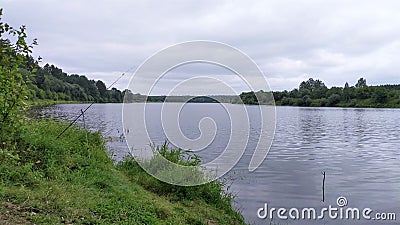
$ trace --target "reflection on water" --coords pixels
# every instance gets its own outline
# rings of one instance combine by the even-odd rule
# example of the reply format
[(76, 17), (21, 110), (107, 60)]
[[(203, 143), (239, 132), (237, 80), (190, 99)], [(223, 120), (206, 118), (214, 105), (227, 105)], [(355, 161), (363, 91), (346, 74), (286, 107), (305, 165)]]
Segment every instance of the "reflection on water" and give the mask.
[[(269, 224), (270, 221), (258, 219), (256, 215), (257, 209), (267, 203), (272, 207), (314, 207), (318, 209), (329, 205), (336, 206), (336, 198), (344, 195), (348, 200), (348, 206), (362, 208), (368, 207), (380, 212), (396, 212), (400, 218), (400, 150), (400, 127), (398, 123), (400, 116), (400, 109), (356, 109), (277, 107), (277, 128), (273, 145), (266, 159), (260, 167), (251, 174), (247, 170), (259, 133), (259, 119), (254, 106), (248, 106), (251, 128), (251, 134), (246, 151), (241, 160), (225, 178), (234, 180), (231, 190), (237, 193), (236, 205), (250, 224)], [(191, 139), (199, 136), (198, 121), (206, 115), (215, 119), (218, 128), (216, 138), (204, 151), (198, 152), (206, 162), (219, 155), (229, 140), (230, 125), (228, 115), (215, 104), (188, 104), (180, 117), (180, 125), (183, 133)], [(87, 122), (93, 130), (100, 130), (106, 136), (118, 140), (122, 134), (121, 104), (96, 104), (86, 113)], [(148, 128), (153, 142), (160, 145), (165, 139), (158, 114), (162, 104), (150, 104), (149, 109), (151, 120), (148, 120)], [(72, 119), (85, 105), (61, 105), (44, 110), (44, 114), (61, 119)], [(276, 223), (285, 224), (398, 224), (391, 221), (359, 221), (339, 220), (311, 221), (275, 220)], [(116, 149), (114, 158), (120, 160), (127, 152), (126, 143), (119, 141), (108, 143), (111, 148)], [(326, 172), (325, 203), (321, 202), (321, 189), (322, 179), (321, 170)]]

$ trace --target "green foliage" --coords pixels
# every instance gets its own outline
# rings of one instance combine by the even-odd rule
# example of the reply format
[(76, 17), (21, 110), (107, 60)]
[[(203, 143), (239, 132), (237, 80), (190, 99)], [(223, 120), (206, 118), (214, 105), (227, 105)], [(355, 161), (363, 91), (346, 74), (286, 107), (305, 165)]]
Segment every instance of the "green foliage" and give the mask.
[(243, 103), (253, 105), (258, 104), (257, 98), (254, 92), (252, 91), (250, 92), (244, 92), (240, 94), (240, 97), (243, 102)]
[(26, 40), (27, 38), (25, 25), (17, 29), (1, 21), (2, 9), (0, 9), (0, 93), (0, 150), (1, 150), (0, 154), (4, 154), (5, 148), (11, 148), (15, 139), (15, 135), (19, 130), (19, 126), (23, 119), (23, 111), (26, 105), (25, 101), (29, 93), (27, 87), (27, 82), (29, 81), (30, 73), (36, 65), (36, 62), (33, 63), (29, 55), (32, 51), (33, 45), (37, 44), (35, 39), (31, 45), (29, 45)]
[[(164, 102), (166, 98), (166, 96), (147, 96), (147, 101), (152, 102)], [(145, 101), (146, 99), (146, 98), (144, 95), (143, 100), (140, 100), (140, 94), (135, 94), (137, 95), (132, 98), (135, 99), (136, 99), (140, 101)]]
[(327, 101), (327, 106), (333, 106), (337, 105), (340, 101), (341, 99), (340, 95), (336, 94), (332, 94), (331, 97), (330, 95)]
[(264, 105), (272, 105), (275, 103), (273, 97), (273, 93), (271, 92), (265, 92), (262, 90), (256, 92), (250, 91), (252, 92), (242, 92), (239, 96), (241, 100), (242, 101), (236, 101), (232, 103), (241, 103), (253, 105), (263, 104)]
[(180, 165), (187, 166), (197, 166), (199, 165), (201, 160), (199, 156), (195, 154), (193, 154), (189, 153), (191, 152), (185, 151), (179, 148), (177, 149), (173, 149), (168, 147), (168, 142), (164, 142), (164, 144), (160, 146), (156, 146), (152, 145), (151, 148), (152, 146), (153, 151), (158, 153), (167, 160)]
[(321, 81), (317, 79), (317, 80), (312, 79), (314, 78), (309, 78), (309, 80), (301, 82), (301, 84), (299, 86), (299, 90), (301, 91), (305, 89), (312, 91), (313, 91), (322, 87), (326, 87), (324, 83)]
[(188, 101), (188, 102), (193, 103), (218, 103), (218, 101), (210, 97), (206, 96), (197, 96), (193, 98)]
[(362, 78), (360, 78), (355, 85), (356, 88), (360, 88), (368, 86), (367, 85), (366, 79)]
[[(216, 182), (191, 189), (186, 189), (162, 183), (147, 174), (138, 166), (134, 160), (127, 160), (116, 166), (108, 156), (100, 133), (88, 133), (89, 144), (86, 143), (86, 131), (78, 127), (73, 126), (58, 139), (56, 135), (68, 125), (52, 121), (40, 121), (30, 120), (22, 123), (22, 130), (17, 136), (17, 141), (13, 150), (18, 154), (18, 158), (1, 158), (0, 171), (0, 223), (15, 224), (146, 224), (244, 224), (243, 217), (228, 204), (231, 200), (230, 195), (222, 191), (222, 183)], [(182, 151), (165, 151), (170, 159), (184, 162), (187, 161), (179, 157)], [(197, 160), (187, 158), (192, 164)], [(163, 190), (165, 186), (170, 192)]]
[(387, 90), (383, 88), (376, 88), (373, 92), (371, 96), (373, 102), (378, 104), (382, 103), (386, 103), (387, 102), (389, 98)]
[(101, 98), (105, 98), (106, 96), (107, 89), (105, 83), (100, 80), (97, 80), (99, 81), (95, 81), (97, 82), (95, 83), (98, 90)]
[(106, 102), (122, 102), (123, 93), (115, 88), (108, 90), (103, 82), (99, 80), (100, 81), (89, 80), (86, 76), (74, 74), (70, 75), (66, 74), (60, 69), (53, 65), (46, 64), (43, 68), (39, 67), (34, 75), (32, 83), (35, 85), (30, 87), (33, 92), (34, 99), (60, 101), (78, 101), (83, 102), (87, 101)]
[[(228, 192), (229, 188), (224, 181), (216, 181), (196, 186), (179, 186), (173, 185), (160, 181), (147, 173), (142, 168), (135, 160), (133, 157), (127, 157), (126, 159), (118, 164), (118, 168), (130, 176), (131, 179), (153, 192), (163, 196), (168, 196), (171, 200), (183, 202), (189, 200), (197, 200), (204, 201), (208, 204), (212, 204), (228, 213), (236, 215), (236, 219), (240, 220), (241, 216), (232, 211), (231, 205), (233, 200), (233, 195)], [(153, 148), (160, 155), (170, 161), (180, 165), (193, 166), (194, 168), (200, 164), (200, 158), (196, 155), (187, 152), (180, 149), (175, 149), (169, 148), (167, 143)], [(157, 155), (148, 162), (158, 166), (161, 165), (157, 162)], [(203, 179), (205, 175), (198, 171), (197, 175)], [(173, 173), (174, 176), (180, 176), (176, 173)]]
[[(294, 89), (291, 91), (273, 92), (274, 97), (277, 105), (324, 107), (326, 106), (333, 107), (337, 106), (342, 107), (375, 107), (400, 108), (400, 85), (367, 86), (365, 78), (360, 78), (355, 86), (350, 87), (347, 81), (342, 89), (342, 87), (335, 87), (327, 88), (321, 81), (310, 78), (310, 79), (301, 83), (298, 89)], [(253, 104), (253, 101), (246, 98), (244, 98), (244, 104)], [(241, 96), (251, 95), (250, 91), (249, 93), (242, 93)]]

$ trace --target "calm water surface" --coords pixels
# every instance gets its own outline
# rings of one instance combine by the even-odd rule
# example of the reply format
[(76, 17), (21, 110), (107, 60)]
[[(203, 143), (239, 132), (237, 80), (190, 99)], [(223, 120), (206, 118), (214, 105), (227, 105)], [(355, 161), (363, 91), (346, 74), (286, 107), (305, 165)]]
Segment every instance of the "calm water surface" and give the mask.
[[(259, 118), (256, 106), (246, 106), (250, 116), (251, 132), (247, 149), (238, 164), (224, 177), (233, 181), (231, 191), (237, 194), (235, 205), (242, 213), (249, 224), (270, 224), (270, 219), (257, 219), (257, 210), (266, 203), (271, 207), (301, 208), (308, 207), (315, 207), (317, 211), (330, 205), (337, 207), (336, 200), (340, 195), (347, 198), (349, 207), (370, 208), (377, 212), (393, 212), (397, 214), (397, 221), (336, 220), (327, 219), (320, 221), (273, 219), (276, 224), (400, 224), (400, 109), (357, 109), (321, 108), (277, 107), (277, 126), (274, 141), (267, 158), (257, 170), (251, 173), (247, 169), (259, 135)], [(200, 134), (197, 123), (206, 116), (213, 118), (218, 128), (215, 140), (205, 149), (198, 153), (204, 161), (210, 161), (220, 154), (229, 141), (230, 123), (228, 113), (219, 104), (186, 104), (180, 115), (180, 126), (183, 133), (189, 138), (197, 138)], [(113, 156), (118, 162), (127, 154), (127, 147), (122, 136), (122, 104), (95, 104), (86, 114), (86, 124), (93, 130), (99, 130), (112, 141), (106, 144), (114, 151)], [(165, 139), (161, 124), (160, 113), (162, 104), (148, 104), (147, 125), (152, 141), (156, 144), (162, 144)], [(57, 119), (72, 120), (86, 104), (66, 104), (44, 109), (43, 114)], [(322, 202), (322, 171), (326, 172), (325, 202)]]

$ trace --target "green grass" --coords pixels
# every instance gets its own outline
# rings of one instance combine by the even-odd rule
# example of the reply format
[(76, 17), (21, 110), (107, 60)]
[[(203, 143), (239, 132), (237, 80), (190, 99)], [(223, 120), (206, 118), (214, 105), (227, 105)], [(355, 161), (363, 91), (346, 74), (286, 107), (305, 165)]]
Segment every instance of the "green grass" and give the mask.
[[(29, 120), (24, 123), (16, 141), (14, 145), (0, 145), (0, 224), (155, 224), (244, 224), (243, 217), (231, 207), (232, 196), (224, 191), (225, 186), (220, 181), (194, 187), (179, 187), (160, 182), (143, 171), (131, 157), (116, 165), (108, 156), (100, 133), (88, 133), (89, 144), (86, 143), (86, 132), (78, 127), (72, 127), (58, 139), (56, 137), (67, 125), (51, 121), (43, 121)], [(171, 154), (175, 156), (177, 151), (168, 150), (162, 154)]]

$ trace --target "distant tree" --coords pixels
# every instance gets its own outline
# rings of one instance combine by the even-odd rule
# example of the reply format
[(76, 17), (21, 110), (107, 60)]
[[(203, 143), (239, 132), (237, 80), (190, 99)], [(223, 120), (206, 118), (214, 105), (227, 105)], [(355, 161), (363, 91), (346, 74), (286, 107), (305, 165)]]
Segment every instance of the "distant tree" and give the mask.
[[(141, 95), (138, 93), (136, 94), (134, 94), (134, 101), (137, 102), (142, 102), (146, 101), (151, 102), (165, 102), (166, 98), (166, 96), (147, 96), (147, 99), (145, 95)], [(238, 103), (240, 102), (236, 102), (234, 103)]]
[(292, 98), (296, 98), (300, 97), (300, 94), (298, 89), (297, 88), (293, 89), (289, 94), (289, 97)]
[(322, 87), (326, 87), (324, 83), (321, 81), (317, 79), (317, 80), (312, 79), (314, 78), (310, 78), (306, 81), (303, 81), (299, 86), (299, 90), (301, 91), (303, 89), (307, 89), (311, 91), (312, 91), (318, 88)]
[(325, 97), (328, 89), (325, 84), (321, 81), (317, 79), (317, 80), (312, 79), (314, 78), (310, 78), (306, 81), (303, 81), (299, 86), (299, 90), (302, 96), (303, 97), (307, 95), (313, 99), (319, 99)]
[[(131, 91), (132, 90), (126, 89), (122, 92), (122, 94), (124, 98), (124, 100), (123, 101), (128, 103), (137, 102), (138, 102), (136, 97)], [(145, 97), (144, 94), (141, 100), (144, 101), (145, 99)], [(140, 97), (140, 94), (139, 95)]]
[(351, 90), (348, 83), (346, 82), (343, 89), (343, 97), (344, 101), (348, 102), (350, 100), (351, 96)]
[(284, 91), (277, 91), (273, 92), (274, 98), (278, 105), (307, 106), (335, 106), (339, 105), (345, 107), (400, 107), (400, 85), (396, 84), (376, 86), (367, 86), (366, 80), (364, 78), (360, 78), (355, 86), (351, 86), (346, 82), (343, 87), (335, 87), (327, 88), (321, 81), (310, 78), (306, 81), (301, 82), (298, 89), (294, 89), (290, 92)]
[(333, 95), (330, 95), (327, 101), (327, 106), (334, 106), (339, 103), (341, 98), (340, 95), (336, 94), (331, 94)]
[(43, 84), (45, 80), (45, 74), (49, 74), (45, 70), (39, 67), (37, 71), (35, 72), (33, 77), (32, 78), (32, 82), (37, 86), (40, 88), (43, 88)]
[[(29, 83), (29, 75), (36, 69), (37, 63), (33, 61), (34, 68), (28, 68), (32, 62), (29, 62), (32, 51), (32, 46), (37, 44), (35, 38), (32, 44), (28, 44), (27, 41), (26, 27), (22, 26), (18, 29), (13, 28), (11, 25), (2, 21), (2, 9), (0, 9), (0, 138), (1, 142), (0, 151), (8, 141), (13, 139), (13, 135), (17, 132), (18, 126), (23, 119), (22, 111), (26, 105), (25, 100), (31, 95), (27, 87), (27, 83)], [(20, 69), (25, 68), (24, 72)]]
[(355, 85), (356, 88), (360, 88), (368, 86), (367, 85), (366, 79), (362, 78), (360, 78)]
[(60, 80), (65, 81), (67, 77), (67, 74), (62, 71), (63, 70), (53, 65), (49, 66), (50, 65), (46, 64), (46, 69), (51, 75)]
[(324, 85), (321, 86), (317, 88), (312, 91), (311, 96), (314, 99), (320, 99), (326, 97), (326, 92), (327, 94), (328, 88)]
[(307, 95), (302, 98), (298, 100), (297, 105), (300, 106), (310, 106), (312, 102), (312, 98), (311, 100), (310, 96)]
[(247, 92), (247, 93), (244, 92), (240, 94), (240, 97), (244, 104), (258, 104), (257, 98), (254, 92), (252, 90), (251, 92)]
[(388, 99), (388, 95), (387, 90), (381, 87), (376, 87), (371, 97), (373, 102), (376, 103), (386, 103)]
[(364, 86), (362, 87), (356, 88), (355, 93), (356, 97), (359, 99), (367, 99), (371, 97), (371, 90), (368, 86)]
[(260, 90), (255, 93), (257, 100), (258, 103), (261, 104), (267, 104), (269, 105), (274, 104), (273, 94), (270, 92), (266, 92), (262, 90)]
[(64, 92), (66, 87), (65, 82), (62, 81), (58, 79), (57, 78), (50, 75), (45, 75), (44, 77), (44, 81), (42, 85), (45, 90), (49, 90), (55, 92)]
[(99, 101), (100, 101), (100, 93), (96, 85), (94, 80), (89, 80), (89, 83), (87, 91), (89, 95), (94, 99), (92, 100)]
[(284, 105), (291, 105), (291, 98), (283, 97), (281, 101), (281, 104)]
[(324, 98), (321, 98), (320, 101), (320, 106), (323, 107), (327, 106), (328, 104), (328, 99)]
[(298, 90), (300, 91), (299, 92), (300, 96), (298, 97), (310, 96), (311, 94), (311, 89), (303, 88)]
[(101, 97), (104, 98), (107, 90), (106, 86), (103, 81), (99, 80), (97, 81), (96, 82), (96, 86), (99, 92)]
[(113, 89), (107, 91), (108, 102), (117, 103), (119, 103), (123, 101), (123, 99), (122, 92), (119, 90), (115, 88), (111, 88)]
[(68, 83), (73, 84), (77, 84), (83, 88), (88, 97), (88, 100), (93, 101), (91, 100), (96, 100), (96, 101), (100, 99), (100, 93), (95, 83), (95, 81), (91, 80), (89, 80), (86, 76), (74, 74), (73, 75), (67, 76), (65, 79)]
[(279, 101), (286, 97), (290, 96), (289, 95), (288, 91), (284, 90), (286, 91), (279, 92), (281, 91), (273, 92), (273, 96), (275, 101)]
[(332, 87), (327, 91), (326, 95), (327, 95), (329, 99), (329, 95), (330, 96), (334, 94), (338, 94), (337, 95), (341, 96), (343, 91), (343, 88), (339, 87)]

